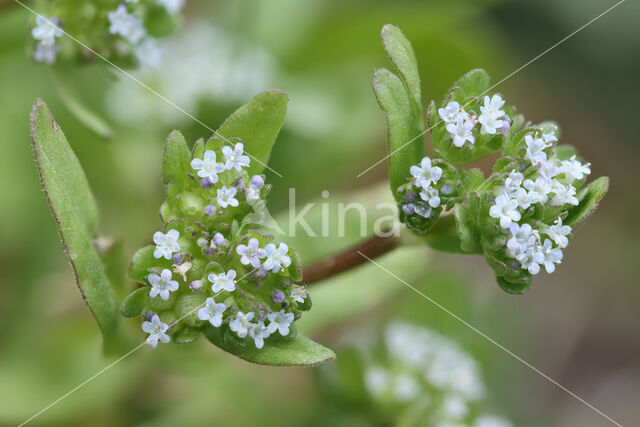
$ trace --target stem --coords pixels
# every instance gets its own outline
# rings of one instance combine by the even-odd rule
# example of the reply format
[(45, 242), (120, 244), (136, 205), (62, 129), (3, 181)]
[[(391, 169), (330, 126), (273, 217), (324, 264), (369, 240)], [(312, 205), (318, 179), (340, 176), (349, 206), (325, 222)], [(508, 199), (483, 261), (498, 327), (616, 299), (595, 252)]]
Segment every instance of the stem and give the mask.
[(361, 253), (372, 259), (376, 258), (389, 252), (396, 248), (400, 242), (400, 237), (393, 235), (388, 236), (375, 236), (362, 243), (343, 252), (329, 257), (314, 264), (308, 267), (303, 270), (303, 282), (308, 285), (328, 278), (361, 265), (368, 261), (359, 253)]

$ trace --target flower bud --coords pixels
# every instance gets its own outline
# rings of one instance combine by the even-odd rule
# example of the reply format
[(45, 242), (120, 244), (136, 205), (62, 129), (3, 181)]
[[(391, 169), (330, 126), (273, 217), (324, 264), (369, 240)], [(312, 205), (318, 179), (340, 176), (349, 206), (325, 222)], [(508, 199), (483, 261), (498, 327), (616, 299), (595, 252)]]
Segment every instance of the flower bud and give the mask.
[(216, 212), (216, 206), (211, 204), (205, 206), (204, 211), (205, 215), (210, 216), (214, 215)]
[(285, 294), (281, 290), (277, 289), (272, 292), (272, 301), (277, 304), (283, 302), (285, 299)]
[(189, 287), (193, 292), (197, 292), (201, 290), (203, 286), (202, 284), (202, 280), (194, 280), (196, 281), (192, 281), (189, 285)]
[(208, 189), (214, 186), (214, 183), (208, 178), (204, 178), (200, 180), (200, 186), (204, 189)]
[(154, 315), (158, 314), (153, 311), (147, 311), (144, 315), (144, 319), (147, 321), (151, 321)]

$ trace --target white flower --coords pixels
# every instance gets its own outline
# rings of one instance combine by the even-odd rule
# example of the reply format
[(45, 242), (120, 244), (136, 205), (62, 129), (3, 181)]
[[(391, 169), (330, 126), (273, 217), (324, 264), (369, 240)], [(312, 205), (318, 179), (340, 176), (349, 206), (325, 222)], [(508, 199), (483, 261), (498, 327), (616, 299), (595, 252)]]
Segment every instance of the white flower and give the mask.
[(442, 413), (445, 418), (450, 418), (458, 420), (461, 419), (467, 415), (469, 408), (467, 402), (461, 396), (454, 394), (447, 394), (444, 398), (441, 409)]
[(39, 40), (44, 45), (51, 45), (55, 44), (55, 38), (63, 35), (62, 29), (58, 27), (58, 18), (52, 17), (47, 18), (41, 15), (36, 15), (36, 26), (32, 30), (32, 35), (35, 40)]
[(454, 101), (450, 101), (445, 108), (439, 108), (438, 112), (443, 121), (448, 124), (457, 122), (459, 118), (464, 119), (468, 117), (468, 113), (461, 108), (458, 102)]
[(185, 282), (187, 281), (186, 273), (190, 270), (193, 264), (190, 258), (184, 262), (180, 264), (179, 265), (174, 263), (172, 266), (173, 268), (173, 272), (178, 274), (182, 277)]
[(552, 241), (546, 238), (543, 245), (541, 248), (541, 252), (544, 258), (542, 264), (544, 264), (547, 273), (553, 273), (555, 270), (555, 264), (559, 264), (562, 260), (563, 254), (561, 249), (552, 247)]
[(557, 142), (558, 138), (556, 137), (555, 132), (557, 128), (554, 124), (552, 127), (552, 131), (547, 132), (542, 134), (542, 138), (546, 143), (550, 143)]
[(176, 291), (179, 287), (178, 281), (172, 280), (172, 272), (167, 269), (163, 269), (160, 276), (154, 273), (148, 274), (148, 280), (151, 286), (151, 289), (148, 295), (152, 298), (155, 298), (159, 294), (162, 300), (168, 300), (170, 296), (170, 293)]
[(304, 303), (304, 300), (308, 297), (308, 293), (304, 288), (297, 286), (293, 286), (290, 293), (290, 298), (295, 302), (300, 303)]
[(432, 213), (432, 209), (430, 206), (418, 203), (413, 205), (413, 209), (415, 213), (425, 218), (429, 218), (430, 217)]
[(531, 225), (527, 224), (518, 225), (517, 223), (512, 223), (509, 228), (511, 236), (507, 243), (507, 248), (517, 253), (519, 251), (525, 251), (529, 247), (536, 243), (536, 237), (532, 228)]
[(217, 183), (218, 179), (218, 175), (217, 174), (222, 172), (225, 170), (225, 166), (221, 163), (216, 162), (216, 153), (211, 150), (207, 150), (204, 154), (204, 159), (195, 158), (191, 162), (191, 167), (199, 172), (197, 172), (198, 177), (207, 178), (213, 183)]
[(432, 183), (436, 183), (442, 176), (442, 169), (436, 166), (432, 166), (431, 160), (427, 157), (424, 157), (421, 162), (419, 167), (418, 165), (411, 166), (410, 171), (411, 175), (415, 177), (415, 185), (419, 187), (428, 188)]
[(246, 188), (246, 199), (249, 201), (254, 200), (258, 200), (260, 197), (260, 189), (264, 186), (264, 182), (263, 178), (259, 175), (255, 175), (250, 180), (248, 188)]
[(208, 297), (205, 302), (206, 305), (198, 310), (198, 318), (201, 320), (206, 320), (210, 322), (214, 327), (219, 327), (222, 323), (222, 314), (227, 308), (226, 304), (220, 303), (216, 303), (214, 298)]
[(472, 145), (474, 144), (475, 138), (472, 133), (474, 123), (471, 121), (461, 117), (458, 117), (457, 121), (446, 124), (446, 129), (452, 137), (453, 144), (457, 147), (461, 147), (468, 141)]
[(518, 205), (517, 201), (509, 198), (506, 194), (498, 196), (495, 200), (495, 204), (490, 208), (489, 215), (492, 217), (500, 220), (500, 226), (505, 229), (509, 227), (513, 221), (519, 221), (521, 217), (520, 213), (517, 211)]
[(478, 118), (478, 122), (482, 125), (481, 132), (483, 133), (494, 134), (501, 128), (505, 125), (506, 120), (503, 120), (506, 116), (505, 112), (499, 108), (503, 106), (505, 102), (500, 95), (496, 94), (489, 98), (489, 96), (484, 96), (484, 106), (480, 106), (481, 113)]
[(400, 402), (407, 402), (412, 400), (418, 397), (420, 393), (421, 388), (418, 382), (415, 377), (407, 373), (401, 373), (396, 376), (393, 387), (393, 393), (396, 400)]
[(181, 248), (178, 243), (179, 233), (177, 230), (173, 229), (164, 234), (159, 231), (154, 233), (153, 238), (154, 243), (156, 244), (156, 248), (154, 252), (154, 257), (159, 258), (163, 257), (169, 261), (172, 257), (173, 252), (179, 252)]
[(554, 193), (551, 203), (554, 206), (561, 206), (565, 204), (578, 205), (579, 203), (578, 199), (575, 196), (576, 192), (575, 188), (571, 185), (564, 185), (558, 181), (554, 181), (551, 191)]
[(159, 46), (156, 40), (148, 37), (143, 40), (140, 44), (136, 46), (135, 51), (139, 62), (142, 67), (156, 69), (160, 66), (162, 57), (162, 51)]
[(210, 273), (207, 278), (212, 284), (211, 290), (215, 293), (219, 292), (224, 289), (225, 291), (232, 292), (236, 289), (235, 284), (236, 270), (231, 269), (227, 272), (218, 274)]
[(234, 319), (229, 322), (229, 326), (231, 330), (237, 333), (238, 337), (245, 338), (251, 325), (250, 321), (254, 318), (254, 313), (250, 312), (246, 314), (240, 311), (239, 310), (236, 314)]
[(572, 228), (570, 226), (562, 224), (562, 218), (558, 217), (554, 225), (543, 228), (542, 232), (547, 235), (555, 242), (558, 247), (563, 248), (567, 247), (569, 241), (567, 237), (571, 232)]
[(127, 13), (127, 7), (121, 3), (115, 11), (109, 12), (108, 17), (110, 23), (109, 32), (112, 34), (119, 34), (133, 44), (137, 44), (146, 36), (146, 31), (141, 20), (132, 14)]
[(280, 335), (285, 336), (289, 334), (289, 327), (294, 320), (294, 313), (285, 313), (284, 309), (278, 312), (274, 313), (270, 313), (267, 317), (270, 322), (268, 328), (270, 334), (274, 333), (276, 330), (279, 331)]
[(289, 247), (285, 243), (281, 243), (276, 249), (276, 244), (270, 243), (265, 246), (265, 253), (267, 258), (263, 264), (263, 266), (266, 270), (270, 270), (275, 273), (287, 267), (291, 264), (291, 260), (288, 254)]
[(156, 347), (159, 341), (163, 343), (167, 343), (170, 341), (170, 337), (166, 333), (169, 327), (166, 323), (161, 322), (159, 317), (156, 313), (152, 318), (151, 322), (145, 320), (142, 325), (142, 330), (149, 335), (146, 340), (146, 344), (154, 349)]
[(251, 238), (246, 246), (241, 244), (237, 246), (236, 251), (241, 257), (240, 261), (244, 265), (252, 264), (250, 265), (255, 268), (261, 265), (260, 259), (265, 257), (266, 253), (264, 249), (259, 248), (259, 241), (255, 238)]
[(512, 196), (520, 187), (524, 179), (523, 174), (512, 170), (507, 177), (504, 184), (503, 190), (507, 195)]
[(526, 153), (526, 158), (530, 161), (532, 165), (540, 164), (544, 163), (547, 159), (547, 155), (544, 151), (549, 145), (541, 138), (535, 138), (530, 134), (525, 135)]
[(185, 1), (183, 0), (156, 0), (158, 4), (164, 7), (168, 13), (173, 14), (177, 14), (183, 8)]
[(387, 371), (382, 368), (378, 367), (373, 367), (366, 370), (364, 377), (365, 386), (369, 393), (375, 396), (382, 396), (388, 387), (389, 380)]
[(235, 187), (227, 188), (224, 184), (223, 187), (217, 190), (217, 201), (220, 207), (227, 208), (228, 206), (237, 207), (239, 204), (238, 200), (235, 197), (237, 190)]
[(546, 203), (548, 199), (548, 195), (551, 190), (551, 188), (547, 180), (542, 177), (537, 177), (535, 181), (528, 179), (523, 182), (523, 187), (528, 190), (528, 198), (531, 203), (538, 203), (542, 204)]
[(527, 209), (531, 204), (536, 202), (527, 191), (522, 188), (518, 188), (515, 192), (509, 195), (512, 199), (517, 201), (519, 208), (523, 209)]
[(427, 202), (431, 208), (435, 208), (439, 207), (441, 202), (438, 190), (432, 187), (424, 189), (420, 192), (420, 196), (423, 200)]
[(546, 179), (548, 183), (551, 183), (553, 178), (561, 172), (556, 160), (547, 160), (540, 162), (538, 173), (545, 179)]
[(541, 248), (537, 245), (526, 248), (527, 249), (518, 259), (522, 266), (524, 268), (528, 270), (530, 274), (535, 275), (539, 273), (540, 269), (540, 264), (544, 263), (545, 259), (544, 255), (540, 249)]
[(581, 180), (587, 176), (591, 173), (590, 167), (590, 163), (584, 164), (577, 160), (575, 154), (568, 160), (562, 161), (559, 171), (564, 174), (571, 182), (575, 180)]
[(247, 155), (243, 155), (243, 143), (237, 143), (233, 149), (229, 146), (225, 146), (222, 148), (222, 152), (225, 158), (225, 168), (228, 170), (235, 168), (237, 171), (241, 171), (242, 167), (248, 167), (250, 163), (250, 159)]
[(268, 338), (270, 335), (269, 329), (265, 326), (263, 321), (259, 321), (258, 323), (254, 323), (250, 325), (249, 330), (250, 337), (254, 339), (255, 346), (259, 349), (263, 348), (264, 344), (264, 339)]
[(59, 47), (54, 44), (47, 44), (43, 42), (38, 42), (36, 46), (34, 53), (34, 60), (38, 62), (43, 62), (49, 64), (55, 63), (56, 57), (59, 50)]

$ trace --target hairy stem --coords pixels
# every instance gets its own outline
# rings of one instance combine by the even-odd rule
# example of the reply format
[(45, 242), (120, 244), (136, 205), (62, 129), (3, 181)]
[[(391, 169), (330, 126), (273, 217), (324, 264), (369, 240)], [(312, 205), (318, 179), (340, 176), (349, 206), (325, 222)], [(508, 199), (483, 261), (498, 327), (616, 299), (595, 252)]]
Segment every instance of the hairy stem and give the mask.
[(343, 252), (329, 257), (316, 263), (311, 265), (303, 270), (303, 282), (308, 285), (328, 278), (361, 265), (368, 260), (360, 254), (366, 255), (369, 258), (373, 259), (389, 252), (399, 246), (400, 238), (394, 235), (388, 236), (375, 236), (362, 243)]

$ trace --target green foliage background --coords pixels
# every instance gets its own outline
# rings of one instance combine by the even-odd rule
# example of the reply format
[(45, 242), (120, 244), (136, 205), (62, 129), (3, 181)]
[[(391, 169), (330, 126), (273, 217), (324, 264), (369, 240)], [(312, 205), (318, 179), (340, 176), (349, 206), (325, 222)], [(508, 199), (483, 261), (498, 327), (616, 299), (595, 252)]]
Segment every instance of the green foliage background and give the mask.
[[(444, 255), (421, 248), (407, 248), (382, 258), (382, 264), (624, 425), (632, 425), (640, 420), (635, 400), (640, 390), (639, 287), (636, 241), (640, 236), (636, 213), (640, 203), (637, 188), (637, 110), (640, 37), (633, 24), (640, 14), (638, 4), (626, 3), (496, 88), (533, 121), (556, 120), (563, 128), (563, 141), (576, 145), (593, 164), (593, 176), (610, 175), (612, 188), (597, 213), (581, 227), (556, 274), (539, 276), (526, 296), (504, 295), (481, 258)], [(371, 213), (367, 229), (371, 231), (379, 201), (391, 201), (384, 164), (357, 179), (356, 175), (385, 155), (385, 124), (371, 89), (371, 73), (386, 60), (379, 41), (380, 27), (389, 22), (401, 27), (413, 45), (422, 75), (422, 101), (440, 97), (456, 78), (472, 68), (485, 68), (497, 81), (601, 12), (607, 6), (598, 1), (335, 1), (188, 1), (183, 29), (197, 19), (222, 29), (232, 38), (264, 47), (278, 63), (269, 85), (287, 92), (290, 99), (288, 117), (268, 164), (285, 177), (271, 176), (270, 208), (285, 225), (289, 187), (296, 187), (296, 204), (317, 201), (307, 218), (319, 235), (322, 203), (327, 204), (334, 220), (338, 203), (365, 202)], [(110, 123), (115, 138), (105, 142), (82, 126), (68, 111), (51, 84), (46, 67), (33, 63), (28, 57), (30, 15), (8, 0), (0, 5), (0, 317), (0, 425), (14, 425), (26, 419), (114, 360), (101, 354), (101, 335), (79, 295), (39, 183), (29, 138), (28, 114), (36, 97), (46, 99), (85, 170), (100, 211), (102, 234), (124, 239), (123, 255), (126, 260), (161, 224), (156, 214), (162, 198), (161, 161), (163, 140), (172, 129), (180, 128), (190, 142), (211, 132), (187, 118), (168, 120), (161, 116), (134, 126), (117, 123), (106, 110), (105, 98), (119, 77), (101, 63), (81, 67), (55, 66), (57, 76), (77, 98)], [(336, 405), (319, 392), (311, 369), (262, 368), (235, 358), (204, 342), (139, 351), (33, 421), (41, 425), (256, 425), (325, 425), (329, 422), (373, 422), (357, 416), (363, 408)], [(355, 325), (379, 320), (410, 299), (413, 308), (402, 316), (457, 340), (481, 362), (494, 410), (511, 418), (515, 425), (602, 425), (602, 418), (430, 304), (372, 266), (366, 266), (311, 288), (314, 307), (299, 324), (302, 332), (333, 348), (342, 332)], [(356, 213), (347, 216), (347, 237), (337, 238), (338, 222), (331, 220), (328, 236), (306, 240), (301, 231), (287, 242), (301, 252), (305, 264), (360, 241)], [(248, 98), (238, 102), (220, 99), (202, 99), (191, 113), (213, 128)], [(322, 189), (330, 192), (329, 198), (320, 198)]]

